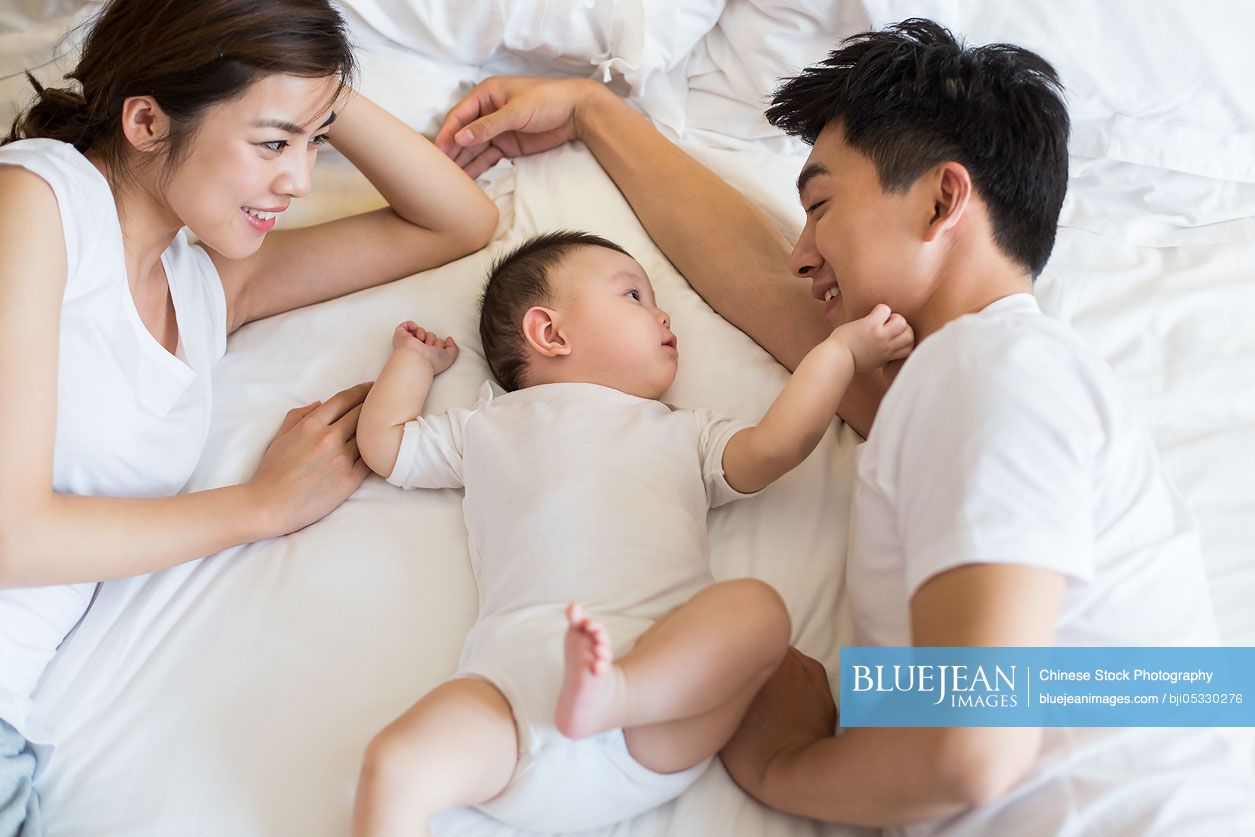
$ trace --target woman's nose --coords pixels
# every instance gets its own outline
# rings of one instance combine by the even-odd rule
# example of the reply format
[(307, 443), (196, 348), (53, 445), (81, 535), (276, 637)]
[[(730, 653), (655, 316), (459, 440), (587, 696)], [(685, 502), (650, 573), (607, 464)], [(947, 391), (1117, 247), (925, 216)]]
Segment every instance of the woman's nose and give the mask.
[(295, 198), (303, 197), (309, 193), (312, 181), (312, 169), (315, 159), (313, 153), (307, 151), (303, 156), (299, 154), (293, 155), (293, 161), (284, 171), (275, 185), (275, 192)]

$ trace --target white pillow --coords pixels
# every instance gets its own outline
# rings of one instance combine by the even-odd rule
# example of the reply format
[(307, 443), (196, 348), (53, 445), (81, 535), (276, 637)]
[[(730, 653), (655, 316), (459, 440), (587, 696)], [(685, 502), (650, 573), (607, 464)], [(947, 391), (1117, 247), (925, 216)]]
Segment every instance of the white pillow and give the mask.
[(1255, 6), (1244, 0), (1158, 0), (1152, 4), (1134, 0), (1055, 0), (1012, 3), (996, 0), (861, 0), (875, 28), (910, 17), (934, 18), (973, 45), (1007, 41), (1036, 51), (1056, 66), (1064, 83), (1073, 125), (1070, 151), (1083, 156), (1151, 166), (1214, 178), (1255, 182), (1255, 52), (1250, 47), (1255, 28)]
[(683, 133), (706, 132), (708, 141), (735, 148), (743, 141), (754, 141), (774, 151), (801, 151), (800, 141), (781, 139), (780, 132), (769, 125), (764, 115), (771, 94), (782, 78), (794, 75), (805, 67), (818, 62), (845, 37), (869, 28), (865, 13), (858, 3), (838, 0), (730, 0), (716, 27), (702, 40), (688, 66), (690, 92)]
[(586, 75), (595, 67), (606, 81), (612, 71), (622, 75), (635, 92), (643, 91), (650, 77), (679, 66), (719, 17), (725, 0), (501, 0), (472, 4), (451, 0), (344, 0), (344, 4), (384, 36), (407, 48), (438, 59), (477, 66), (487, 64), (509, 53), (539, 60), (551, 70)]

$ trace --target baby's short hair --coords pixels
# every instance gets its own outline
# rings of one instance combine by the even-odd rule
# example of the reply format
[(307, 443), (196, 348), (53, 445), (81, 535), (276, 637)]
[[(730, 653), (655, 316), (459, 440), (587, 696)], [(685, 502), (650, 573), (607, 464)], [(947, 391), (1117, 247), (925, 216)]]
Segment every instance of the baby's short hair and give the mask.
[(601, 247), (631, 256), (623, 247), (599, 236), (580, 231), (560, 230), (535, 236), (498, 259), (492, 266), (481, 301), (480, 334), (485, 357), (494, 376), (507, 392), (523, 388), (528, 355), (522, 327), (524, 314), (533, 306), (552, 304), (552, 294), (548, 279), (552, 270), (577, 248)]

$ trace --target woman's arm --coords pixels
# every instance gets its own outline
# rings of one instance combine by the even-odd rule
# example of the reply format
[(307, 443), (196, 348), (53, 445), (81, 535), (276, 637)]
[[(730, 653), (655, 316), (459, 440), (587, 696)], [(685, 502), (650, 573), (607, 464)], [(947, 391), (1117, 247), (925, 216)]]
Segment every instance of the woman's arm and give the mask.
[[(791, 657), (756, 699), (740, 729), (722, 754), (725, 765), (742, 788), (771, 807), (814, 818), (872, 826), (901, 825), (953, 814), (995, 800), (1018, 782), (1031, 767), (1040, 749), (1040, 728), (854, 728), (835, 738), (830, 734), (834, 716), (825, 676), (800, 671), (796, 657)], [(1051, 646), (1066, 582), (1060, 573), (1022, 565), (976, 564), (951, 569), (924, 582), (910, 602), (913, 646)]]
[[(230, 329), (234, 330), (246, 322), (343, 295), (445, 264), (485, 246), (499, 220), (495, 204), (456, 165), (416, 132), (362, 94), (352, 92), (329, 129), (330, 143), (361, 171), (390, 205), (381, 209), (309, 227), (270, 233), (255, 256), (232, 261), (211, 253), (227, 293)], [(296, 142), (282, 153), (314, 153)]]
[(158, 570), (250, 541), (295, 530), (323, 516), (352, 492), (366, 474), (349, 437), (366, 387), (345, 391), (325, 403), (290, 412), (254, 478), (247, 484), (159, 499), (124, 499), (56, 494), (52, 489), (55, 434), (60, 314), (67, 276), (66, 251), (57, 202), (49, 186), (40, 177), (19, 168), (0, 166), (0, 206), (23, 208), (21, 212), (0, 212), (0, 377), (5, 390), (0, 405), (0, 588), (96, 581)]

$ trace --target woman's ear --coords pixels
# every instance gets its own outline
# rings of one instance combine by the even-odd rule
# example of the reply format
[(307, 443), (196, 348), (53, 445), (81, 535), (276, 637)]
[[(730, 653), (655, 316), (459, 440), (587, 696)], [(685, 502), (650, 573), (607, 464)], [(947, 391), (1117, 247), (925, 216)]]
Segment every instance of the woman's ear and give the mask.
[(967, 210), (972, 194), (972, 183), (970, 174), (963, 164), (953, 161), (942, 164), (934, 171), (932, 190), (932, 216), (929, 222), (925, 240), (932, 241), (954, 228)]
[(555, 311), (535, 305), (525, 313), (523, 321), (523, 331), (525, 338), (535, 351), (544, 357), (550, 358), (569, 355), (572, 349), (559, 328)]
[(144, 153), (154, 152), (168, 135), (170, 130), (170, 120), (152, 96), (134, 96), (124, 99), (121, 116), (123, 132), (129, 143), (138, 151)]

